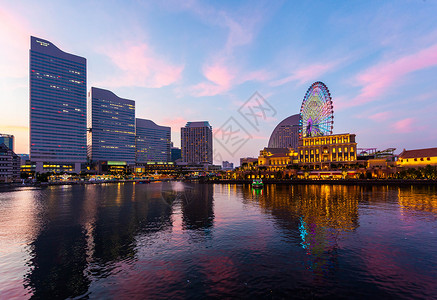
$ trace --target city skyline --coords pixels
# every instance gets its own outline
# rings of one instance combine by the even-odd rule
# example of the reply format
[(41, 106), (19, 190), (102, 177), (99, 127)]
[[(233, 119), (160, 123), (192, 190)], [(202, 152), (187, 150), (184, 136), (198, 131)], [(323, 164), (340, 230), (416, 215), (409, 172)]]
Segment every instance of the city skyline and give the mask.
[[(358, 147), (397, 148), (397, 154), (404, 148), (410, 149), (435, 147), (437, 140), (431, 112), (437, 108), (433, 79), (437, 74), (437, 21), (431, 16), (437, 5), (429, 2), (399, 2), (395, 4), (374, 2), (351, 3), (341, 2), (334, 7), (324, 2), (298, 3), (242, 3), (224, 2), (213, 6), (192, 1), (187, 4), (169, 1), (163, 4), (149, 3), (117, 3), (97, 11), (98, 4), (79, 3), (75, 6), (64, 3), (2, 3), (0, 10), (0, 38), (8, 42), (0, 51), (2, 107), (0, 114), (1, 133), (12, 134), (16, 137), (15, 149), (17, 153), (29, 153), (29, 77), (28, 72), (30, 35), (50, 40), (62, 50), (87, 58), (87, 91), (95, 85), (136, 101), (137, 117), (150, 119), (158, 124), (172, 127), (172, 141), (180, 147), (180, 129), (188, 121), (208, 120), (214, 129), (220, 128), (230, 117), (234, 117), (251, 134), (251, 139), (233, 155), (228, 154), (217, 142), (214, 146), (224, 160), (238, 162), (240, 157), (254, 156), (267, 145), (271, 133), (279, 122), (289, 116), (298, 113), (306, 91), (313, 82), (324, 81), (331, 92), (334, 108), (334, 134), (348, 132), (356, 134)], [(237, 111), (256, 90), (278, 111), (276, 116), (263, 120), (259, 131), (255, 130), (240, 117)], [(61, 12), (48, 18), (41, 18), (47, 10)]]

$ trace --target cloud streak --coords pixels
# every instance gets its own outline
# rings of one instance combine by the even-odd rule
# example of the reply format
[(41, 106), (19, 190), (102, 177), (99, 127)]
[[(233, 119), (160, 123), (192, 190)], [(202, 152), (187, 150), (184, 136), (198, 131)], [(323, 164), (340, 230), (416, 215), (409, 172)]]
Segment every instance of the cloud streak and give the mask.
[(299, 85), (303, 84), (310, 81), (317, 81), (317, 78), (326, 73), (331, 71), (339, 65), (341, 61), (335, 61), (337, 62), (319, 63), (309, 65), (296, 70), (290, 75), (280, 79), (270, 82), (270, 86), (276, 87), (290, 82), (297, 81)]
[(223, 27), (227, 30), (227, 37), (223, 47), (208, 57), (207, 61), (203, 63), (202, 70), (202, 75), (207, 79), (193, 85), (188, 88), (188, 93), (196, 97), (211, 96), (222, 94), (227, 92), (236, 86), (248, 81), (263, 81), (271, 78), (271, 74), (264, 70), (247, 71), (243, 69), (242, 62), (235, 57), (235, 52), (245, 46), (249, 45), (253, 42), (264, 16), (260, 9), (252, 9), (247, 12), (245, 11), (235, 17), (229, 12), (222, 10), (215, 10), (196, 2), (192, 2), (188, 8), (205, 22), (214, 26)]
[(415, 120), (412, 118), (405, 118), (393, 124), (393, 128), (399, 133), (408, 133), (413, 131), (414, 130), (413, 126), (414, 127)]
[(113, 63), (118, 68), (119, 74), (98, 84), (111, 87), (132, 86), (154, 88), (158, 88), (170, 85), (180, 80), (184, 69), (184, 65), (170, 63), (162, 56), (157, 54), (145, 43), (124, 42), (123, 46), (113, 47), (105, 47), (103, 52)]
[(408, 74), (413, 72), (432, 67), (437, 66), (437, 44), (434, 45), (411, 54), (404, 56), (392, 61), (384, 61), (368, 69), (356, 77), (357, 83), (362, 86), (358, 95), (347, 103), (342, 103), (342, 107), (356, 106), (377, 100), (379, 96), (383, 95), (388, 90), (399, 80)]

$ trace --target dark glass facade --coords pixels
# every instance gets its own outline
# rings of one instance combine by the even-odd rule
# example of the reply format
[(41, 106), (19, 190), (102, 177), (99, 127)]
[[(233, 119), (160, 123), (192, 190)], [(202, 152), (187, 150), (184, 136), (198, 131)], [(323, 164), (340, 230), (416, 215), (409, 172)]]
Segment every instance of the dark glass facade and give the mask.
[(170, 146), (171, 132), (171, 127), (160, 126), (149, 120), (136, 118), (136, 163), (153, 162), (169, 162), (171, 158)]
[(13, 135), (5, 134), (0, 134), (0, 144), (5, 144), (10, 150), (14, 151), (14, 137)]
[(80, 169), (80, 163), (86, 163), (86, 59), (78, 56), (63, 52), (50, 42), (36, 37), (31, 37), (30, 62), (30, 152), (31, 160), (38, 164), (69, 163), (75, 164), (76, 170)]
[(90, 130), (88, 134), (88, 155), (92, 162), (112, 161), (123, 162), (130, 164), (135, 163), (135, 101), (121, 98), (108, 90), (92, 87), (88, 95), (88, 126)]

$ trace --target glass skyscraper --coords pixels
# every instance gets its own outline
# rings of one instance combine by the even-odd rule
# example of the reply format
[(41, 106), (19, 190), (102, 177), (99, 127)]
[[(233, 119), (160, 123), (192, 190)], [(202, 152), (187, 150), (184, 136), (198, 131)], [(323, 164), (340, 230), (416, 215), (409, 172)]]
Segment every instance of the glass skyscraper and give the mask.
[(51, 171), (71, 171), (80, 172), (82, 163), (86, 163), (86, 58), (67, 53), (62, 51), (49, 41), (31, 36), (30, 61), (30, 151), (31, 160), (36, 163), (36, 172)]
[(92, 162), (102, 162), (121, 163), (131, 164), (135, 163), (135, 101), (121, 98), (117, 96), (112, 92), (108, 90), (92, 87), (88, 95), (88, 125), (89, 129), (88, 138), (88, 155)]
[(14, 151), (14, 137), (13, 135), (5, 134), (0, 134), (0, 144), (5, 144), (10, 150)]
[(213, 162), (212, 128), (208, 121), (202, 121), (198, 122), (187, 122), (186, 126), (181, 128), (181, 140), (182, 158), (182, 162), (196, 164), (212, 164)]
[(149, 120), (136, 118), (136, 163), (155, 162), (169, 162), (171, 158), (170, 146), (171, 142), (171, 127), (160, 126)]

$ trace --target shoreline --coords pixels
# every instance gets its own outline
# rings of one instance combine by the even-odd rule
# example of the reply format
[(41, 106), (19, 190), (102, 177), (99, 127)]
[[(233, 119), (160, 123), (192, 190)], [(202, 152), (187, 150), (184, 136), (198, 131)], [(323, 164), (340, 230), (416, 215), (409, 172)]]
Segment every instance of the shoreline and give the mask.
[[(380, 185), (406, 186), (411, 185), (422, 185), (437, 186), (437, 180), (406, 179), (355, 179), (323, 180), (307, 180), (303, 179), (293, 180), (269, 180), (263, 179), (263, 184), (294, 185)], [(43, 187), (50, 186), (73, 185), (80, 185), (117, 183), (132, 183), (143, 184), (142, 180), (118, 180), (116, 181), (112, 180), (110, 181), (98, 181), (94, 182), (84, 181), (60, 182), (26, 183), (28, 184), (17, 183), (0, 183), (0, 188), (17, 187)], [(252, 184), (252, 180), (228, 180), (224, 179), (202, 180), (203, 179), (189, 180), (181, 180), (181, 181), (192, 182), (198, 182), (204, 184)], [(159, 180), (151, 181), (150, 183), (162, 181), (176, 181), (176, 179), (170, 180)]]
[[(409, 179), (350, 179), (328, 180), (312, 180), (298, 179), (296, 180), (263, 180), (263, 184), (278, 184), (282, 185), (286, 184), (297, 185), (395, 185), (437, 185), (437, 180), (431, 180)], [(251, 184), (253, 180), (223, 180), (209, 180), (203, 183), (229, 184)]]

